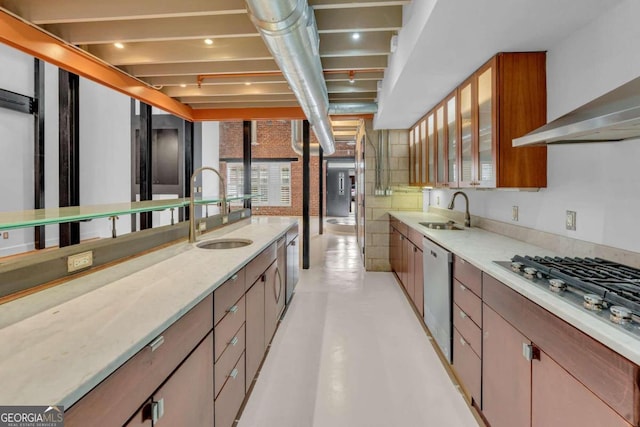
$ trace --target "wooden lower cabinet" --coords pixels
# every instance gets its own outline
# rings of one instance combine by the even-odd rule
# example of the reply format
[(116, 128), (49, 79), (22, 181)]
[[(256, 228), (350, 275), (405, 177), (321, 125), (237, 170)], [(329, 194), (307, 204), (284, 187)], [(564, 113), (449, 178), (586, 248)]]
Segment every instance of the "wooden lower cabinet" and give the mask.
[(245, 296), (246, 304), (246, 379), (245, 390), (248, 391), (255, 376), (264, 355), (265, 345), (265, 282), (259, 278), (248, 291)]
[[(214, 396), (212, 377), (213, 378), (213, 331), (207, 336), (193, 352), (153, 395), (133, 417), (126, 425), (127, 427), (142, 426), (168, 427), (182, 425), (193, 425), (212, 426), (214, 418), (214, 408), (212, 404)], [(100, 425), (100, 422), (93, 421), (90, 425)]]
[(200, 425), (205, 426), (213, 425), (214, 409), (211, 403), (214, 398), (213, 382), (211, 380), (213, 376), (213, 333), (210, 333), (206, 338), (157, 392), (153, 396), (154, 401), (163, 402), (164, 412), (153, 425), (159, 427), (169, 427), (181, 425), (190, 426)]
[(411, 241), (407, 238), (404, 239), (403, 256), (403, 269), (405, 281), (405, 287), (408, 294), (414, 300), (416, 282), (415, 284), (415, 266), (414, 249), (415, 247)]
[(531, 423), (531, 363), (523, 355), (523, 345), (531, 345), (530, 341), (487, 305), (483, 305), (483, 347), (482, 370), (483, 376), (482, 389), (482, 412), (492, 427), (529, 427)]
[(417, 247), (414, 247), (414, 289), (413, 300), (416, 307), (421, 317), (425, 316), (424, 315), (424, 276), (423, 255), (423, 251)]
[(481, 397), (481, 359), (473, 350), (470, 343), (454, 328), (453, 333), (453, 366), (459, 378), (463, 385), (463, 387), (477, 407), (480, 407)]
[(532, 362), (532, 427), (567, 426), (586, 426), (631, 427), (631, 424), (627, 422), (583, 385), (553, 360), (545, 353), (541, 351), (538, 358)]

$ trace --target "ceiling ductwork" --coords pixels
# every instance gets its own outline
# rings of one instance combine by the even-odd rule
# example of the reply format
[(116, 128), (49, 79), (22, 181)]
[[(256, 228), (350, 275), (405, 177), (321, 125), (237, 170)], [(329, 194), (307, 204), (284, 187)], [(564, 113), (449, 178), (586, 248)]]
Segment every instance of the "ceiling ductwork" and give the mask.
[[(291, 120), (291, 147), (296, 154), (303, 157), (303, 133), (302, 131), (303, 125), (301, 120)], [(316, 143), (310, 143), (310, 156), (318, 156), (319, 152), (320, 144)]]
[(377, 113), (378, 108), (377, 103), (366, 103), (334, 103), (330, 104), (329, 109), (329, 115), (354, 115), (369, 114), (373, 114)]
[(308, 5), (306, 0), (246, 0), (249, 16), (261, 35), (297, 99), (327, 156), (335, 152), (335, 145), (329, 115), (328, 93), (319, 54), (319, 39), (313, 11)]

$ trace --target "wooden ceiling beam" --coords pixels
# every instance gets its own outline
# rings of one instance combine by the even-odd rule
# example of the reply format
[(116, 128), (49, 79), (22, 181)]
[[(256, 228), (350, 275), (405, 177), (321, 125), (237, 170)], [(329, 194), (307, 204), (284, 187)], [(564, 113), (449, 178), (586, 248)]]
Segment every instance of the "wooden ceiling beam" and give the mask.
[(188, 120), (192, 120), (192, 109), (176, 100), (169, 97), (127, 74), (87, 54), (83, 51), (63, 42), (20, 19), (4, 11), (0, 11), (0, 41), (23, 52), (83, 77), (108, 87)]

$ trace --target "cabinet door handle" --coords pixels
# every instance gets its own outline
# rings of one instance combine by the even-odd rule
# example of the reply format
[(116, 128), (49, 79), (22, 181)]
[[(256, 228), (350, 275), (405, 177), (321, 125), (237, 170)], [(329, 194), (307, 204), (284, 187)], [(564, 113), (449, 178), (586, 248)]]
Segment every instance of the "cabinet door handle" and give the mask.
[(459, 340), (461, 344), (461, 345), (465, 346), (467, 344), (465, 340), (461, 337), (460, 336), (460, 340)]
[(462, 319), (463, 319), (467, 318), (467, 314), (461, 310), (460, 310), (459, 314)]
[(163, 335), (159, 336), (150, 343), (149, 346), (152, 352), (153, 352), (159, 348), (164, 342), (165, 341)]
[(239, 341), (237, 336), (234, 336), (232, 340), (231, 340), (229, 344), (233, 346), (237, 345), (238, 341)]
[(152, 422), (155, 425), (158, 421), (164, 414), (164, 400), (163, 398), (157, 401), (153, 401), (151, 404), (151, 408)]
[(538, 360), (540, 359), (540, 355), (539, 350), (537, 347), (532, 344), (526, 343), (527, 342), (523, 343), (523, 356), (527, 361)]
[(282, 277), (280, 271), (278, 267), (276, 267), (276, 273), (278, 277), (278, 288), (276, 292), (275, 282), (274, 285), (274, 296), (277, 304), (278, 303), (282, 294)]
[(466, 291), (466, 287), (464, 285), (460, 284), (459, 283), (459, 287), (461, 291)]
[(230, 313), (234, 313), (235, 314), (238, 310), (238, 306), (236, 305), (233, 306), (228, 309), (229, 314)]
[(229, 377), (234, 378), (232, 379), (236, 379), (236, 378), (238, 374), (238, 369), (236, 368), (234, 368), (229, 375)]
[(238, 278), (238, 274), (234, 274), (230, 279), (232, 281), (236, 281)]
[(262, 282), (266, 282), (266, 274), (263, 274), (260, 279)]
[(295, 246), (296, 245), (296, 241), (294, 240), (290, 242), (290, 246)]

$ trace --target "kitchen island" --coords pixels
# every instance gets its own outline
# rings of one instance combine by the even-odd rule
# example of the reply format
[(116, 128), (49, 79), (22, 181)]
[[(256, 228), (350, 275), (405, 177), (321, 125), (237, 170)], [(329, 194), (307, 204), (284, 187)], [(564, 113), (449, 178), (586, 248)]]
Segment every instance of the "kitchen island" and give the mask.
[(200, 241), (222, 237), (226, 239), (251, 239), (253, 243), (244, 247), (225, 250), (206, 250), (185, 242), (172, 245), (105, 269), (70, 280), (63, 284), (0, 306), (0, 361), (0, 381), (3, 385), (0, 395), (0, 403), (4, 405), (34, 404), (43, 405), (62, 405), (67, 409), (80, 399), (189, 312), (212, 295), (221, 285), (236, 279), (238, 272), (272, 246), (275, 258), (275, 242), (283, 239), (288, 229), (298, 226), (295, 218), (253, 217), (200, 237)]

